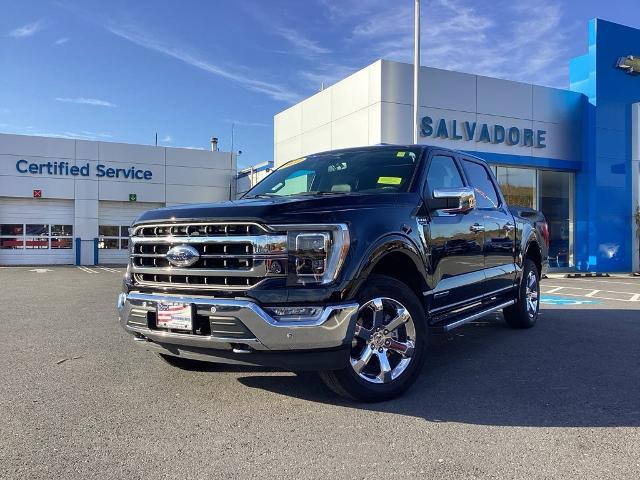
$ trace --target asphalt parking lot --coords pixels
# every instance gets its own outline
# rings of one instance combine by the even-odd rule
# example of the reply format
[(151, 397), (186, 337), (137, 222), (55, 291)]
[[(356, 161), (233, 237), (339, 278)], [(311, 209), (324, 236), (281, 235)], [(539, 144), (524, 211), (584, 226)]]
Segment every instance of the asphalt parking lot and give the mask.
[(543, 283), (542, 312), (538, 325), (530, 331), (512, 331), (496, 315), (430, 340), (430, 358), (417, 384), (401, 399), (367, 406), (337, 399), (313, 375), (215, 365), (203, 371), (186, 371), (171, 367), (137, 346), (120, 328), (113, 309), (123, 269), (109, 268), (0, 268), (1, 291), (0, 394), (0, 479), (171, 478), (383, 478), (575, 478), (640, 479), (640, 280), (632, 277), (599, 279), (546, 279)]

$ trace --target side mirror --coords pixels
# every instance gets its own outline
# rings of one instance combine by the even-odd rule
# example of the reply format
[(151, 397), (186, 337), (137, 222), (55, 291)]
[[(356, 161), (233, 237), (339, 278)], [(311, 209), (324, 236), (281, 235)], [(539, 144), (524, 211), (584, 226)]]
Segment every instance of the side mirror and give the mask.
[(433, 198), (429, 200), (429, 205), (431, 210), (436, 210), (448, 214), (463, 214), (473, 210), (476, 206), (476, 201), (474, 189), (470, 187), (459, 187), (455, 188), (447, 188), (435, 189), (433, 192)]

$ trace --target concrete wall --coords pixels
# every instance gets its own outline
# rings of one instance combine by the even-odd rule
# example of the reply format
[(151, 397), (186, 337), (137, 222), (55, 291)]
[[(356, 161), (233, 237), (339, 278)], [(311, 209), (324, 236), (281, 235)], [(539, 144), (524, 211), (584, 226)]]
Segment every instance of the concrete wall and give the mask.
[(274, 116), (274, 157), (276, 166), (293, 159), (316, 152), (355, 146), (372, 145), (380, 142), (381, 110), (380, 106), (382, 61), (378, 61), (284, 111)]
[[(420, 143), (491, 154), (489, 160), (513, 163), (513, 156), (521, 164), (553, 168), (580, 169), (581, 145), (582, 94), (574, 92), (426, 67), (422, 67), (420, 85), (420, 117), (429, 116), (435, 122), (444, 119), (451, 138), (452, 121), (456, 121), (460, 139), (438, 138), (434, 135), (420, 137)], [(275, 116), (274, 158), (277, 166), (288, 160), (319, 151), (381, 143), (407, 144), (412, 142), (413, 130), (412, 109), (413, 65), (380, 60)], [(536, 131), (545, 130), (545, 148), (538, 148), (525, 145), (477, 141), (480, 127), (483, 123)], [(466, 139), (460, 129), (464, 121), (476, 123), (475, 138)]]
[[(578, 93), (534, 85), (426, 67), (421, 67), (419, 117), (431, 117), (433, 131), (429, 136), (419, 135), (419, 143), (476, 152), (521, 157), (517, 160), (522, 164), (544, 166), (546, 159), (558, 160), (573, 163), (565, 167), (579, 169), (581, 160), (581, 115), (582, 95)], [(382, 61), (382, 124), (381, 141), (385, 143), (412, 144), (413, 130), (412, 105), (413, 65)], [(494, 125), (503, 126), (507, 132), (511, 127), (519, 130), (519, 141), (511, 146), (508, 141), (495, 142)], [(544, 147), (526, 146), (522, 138), (524, 129), (545, 131)], [(479, 139), (480, 130), (483, 123), (488, 125), (491, 141), (485, 142)], [(468, 138), (463, 128), (463, 121), (476, 126), (473, 137)], [(436, 136), (438, 123), (443, 118), (447, 135)], [(499, 162), (499, 157), (490, 156), (490, 160)]]

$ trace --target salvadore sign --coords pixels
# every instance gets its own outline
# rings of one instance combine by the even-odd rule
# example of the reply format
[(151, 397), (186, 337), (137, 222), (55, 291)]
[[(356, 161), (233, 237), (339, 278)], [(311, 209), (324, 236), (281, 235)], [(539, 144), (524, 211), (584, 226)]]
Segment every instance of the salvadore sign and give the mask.
[(460, 122), (455, 119), (435, 118), (426, 116), (421, 119), (420, 136), (441, 139), (459, 140), (469, 142), (476, 142), (540, 148), (546, 148), (546, 130), (523, 128), (512, 126), (505, 126), (498, 124), (481, 123), (473, 121), (464, 121)]
[(96, 164), (93, 171), (91, 164), (87, 163), (83, 165), (70, 165), (69, 162), (63, 161), (31, 162), (21, 159), (16, 162), (16, 170), (22, 174), (60, 176), (66, 177), (71, 176), (80, 176), (85, 177), (94, 176), (97, 178), (111, 178), (135, 180), (152, 180), (153, 172), (149, 170), (143, 170), (132, 166), (125, 168), (115, 168), (102, 164)]

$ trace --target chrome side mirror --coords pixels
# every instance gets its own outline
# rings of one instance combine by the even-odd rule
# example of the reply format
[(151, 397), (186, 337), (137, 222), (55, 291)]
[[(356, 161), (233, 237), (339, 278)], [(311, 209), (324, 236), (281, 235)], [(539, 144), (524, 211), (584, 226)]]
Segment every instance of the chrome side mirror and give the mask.
[(476, 201), (474, 189), (470, 187), (458, 187), (454, 188), (442, 188), (433, 190), (433, 198), (429, 202), (429, 206), (434, 210), (449, 214), (463, 214), (473, 210), (476, 206)]

